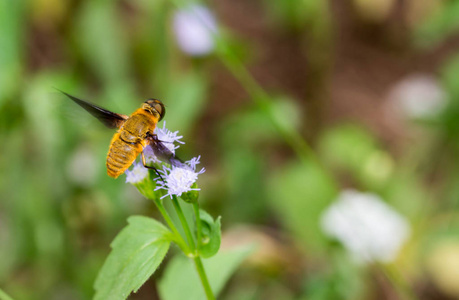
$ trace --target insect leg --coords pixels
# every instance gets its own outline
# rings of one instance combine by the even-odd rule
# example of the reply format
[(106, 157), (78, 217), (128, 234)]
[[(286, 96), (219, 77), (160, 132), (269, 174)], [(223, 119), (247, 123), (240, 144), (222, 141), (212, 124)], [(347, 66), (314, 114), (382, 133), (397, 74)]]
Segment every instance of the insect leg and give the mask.
[(157, 168), (150, 166), (149, 167), (146, 163), (145, 157), (143, 151), (141, 154), (143, 166), (148, 169), (152, 169), (155, 170), (156, 174), (160, 177), (163, 182), (165, 183), (164, 179), (163, 178), (157, 169)]

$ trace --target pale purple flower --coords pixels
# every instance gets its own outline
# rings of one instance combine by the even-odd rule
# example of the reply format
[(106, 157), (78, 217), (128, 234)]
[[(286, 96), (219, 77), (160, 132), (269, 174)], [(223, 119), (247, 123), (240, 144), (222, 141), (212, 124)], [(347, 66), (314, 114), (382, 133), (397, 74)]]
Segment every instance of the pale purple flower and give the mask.
[[(154, 132), (157, 136), (158, 140), (162, 142), (171, 152), (175, 154), (175, 150), (181, 146), (175, 144), (185, 144), (181, 140), (184, 136), (178, 135), (178, 131), (172, 132), (166, 128), (166, 122), (164, 121), (162, 128), (156, 127)], [(147, 163), (160, 163), (161, 161), (157, 159), (151, 147), (147, 147), (143, 150), (145, 157)]]
[[(158, 170), (158, 172), (161, 176), (156, 179), (157, 183), (157, 186), (155, 190), (163, 189), (167, 191), (163, 198), (168, 195), (172, 198), (173, 195), (179, 196), (186, 192), (199, 189), (192, 187), (198, 178), (198, 175), (204, 173), (205, 169), (203, 168), (196, 172), (197, 165), (200, 163), (200, 156), (194, 158), (184, 163), (175, 157), (170, 159), (171, 166), (168, 164), (163, 164), (155, 155), (151, 147), (147, 147), (144, 149), (144, 153), (147, 163), (152, 162), (157, 164), (157, 168), (161, 164), (163, 168)], [(158, 140), (174, 154), (176, 149), (179, 148), (179, 144), (185, 144), (180, 140), (184, 137), (178, 134), (178, 131), (172, 132), (167, 129), (164, 124), (162, 128), (156, 128), (154, 133), (157, 135)], [(148, 175), (148, 169), (144, 167), (142, 163), (138, 162), (133, 164), (133, 170), (126, 170), (126, 182), (135, 184), (143, 181)]]
[(127, 170), (125, 171), (126, 177), (126, 183), (136, 184), (141, 182), (146, 178), (148, 177), (149, 173), (147, 168), (145, 168), (141, 162), (134, 162), (132, 170)]
[(180, 196), (184, 193), (194, 190), (201, 190), (198, 188), (192, 188), (193, 184), (197, 181), (198, 175), (205, 172), (204, 168), (198, 171), (195, 170), (198, 163), (199, 165), (200, 156), (199, 156), (186, 162), (180, 167), (174, 166), (169, 167), (165, 166), (159, 172), (163, 178), (157, 178), (157, 186), (156, 190), (163, 189), (167, 191), (166, 195), (161, 198), (163, 198), (169, 195), (172, 198), (173, 195)]
[(176, 152), (174, 151), (180, 147), (179, 145), (175, 145), (175, 143), (184, 144), (184, 142), (180, 140), (184, 137), (180, 135), (178, 135), (178, 131), (173, 132), (167, 129), (166, 126), (166, 121), (164, 121), (163, 126), (163, 128), (156, 127), (154, 132), (157, 136), (159, 140), (163, 142), (174, 154)]
[(362, 263), (374, 261), (385, 262), (390, 262), (395, 259), (400, 249), (409, 236), (410, 228), (408, 221), (400, 214), (383, 201), (379, 196), (369, 193), (363, 193), (352, 190), (345, 190), (338, 196), (337, 200), (328, 207), (323, 214), (321, 220), (321, 225), (324, 232), (328, 235), (335, 238), (341, 242), (350, 253), (356, 261)]
[(217, 31), (217, 27), (215, 18), (211, 11), (207, 7), (200, 5), (190, 5), (188, 8), (176, 11), (173, 17), (173, 27), (178, 45), (182, 51), (192, 56), (201, 56), (206, 55), (212, 52), (215, 46), (214, 35)]

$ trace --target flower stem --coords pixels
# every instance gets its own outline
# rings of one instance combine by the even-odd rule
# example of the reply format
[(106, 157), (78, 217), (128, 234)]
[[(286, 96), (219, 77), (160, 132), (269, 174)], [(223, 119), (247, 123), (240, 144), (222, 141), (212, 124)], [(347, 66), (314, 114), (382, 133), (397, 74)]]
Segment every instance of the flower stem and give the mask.
[(193, 249), (194, 251), (193, 255), (197, 255), (196, 246), (190, 228), (185, 217), (178, 201), (177, 197), (174, 195), (172, 199), (173, 204), (178, 216), (184, 230), (186, 236), (192, 250)]
[(164, 219), (172, 231), (175, 237), (175, 241), (182, 250), (183, 251), (184, 251), (186, 255), (190, 255), (193, 251), (186, 243), (182, 236), (177, 229), (175, 225), (169, 215), (167, 211), (163, 205), (162, 200), (158, 199), (159, 200), (154, 200), (154, 202), (162, 215)]
[(196, 222), (196, 227), (197, 232), (196, 236), (197, 242), (197, 247), (198, 251), (199, 251), (201, 244), (201, 225), (200, 216), (199, 205), (196, 201), (195, 203), (194, 201), (193, 206)]
[[(194, 257), (193, 258), (198, 273), (205, 292), (206, 296), (208, 300), (215, 300), (211, 287), (209, 282), (200, 256), (199, 257), (199, 252), (191, 232), (190, 228), (188, 224), (178, 201), (177, 197), (174, 195), (172, 199), (173, 204), (184, 230), (190, 245), (193, 250)], [(201, 226), (198, 218), (197, 220), (197, 226)], [(198, 206), (194, 206), (195, 213)], [(198, 236), (200, 236), (200, 232), (198, 229)], [(199, 218), (199, 208), (197, 214)], [(197, 240), (199, 246), (199, 242), (200, 243), (199, 239)]]
[(208, 300), (215, 300), (215, 299), (207, 277), (202, 261), (200, 256), (195, 256), (194, 259), (195, 265), (197, 270), (203, 286)]

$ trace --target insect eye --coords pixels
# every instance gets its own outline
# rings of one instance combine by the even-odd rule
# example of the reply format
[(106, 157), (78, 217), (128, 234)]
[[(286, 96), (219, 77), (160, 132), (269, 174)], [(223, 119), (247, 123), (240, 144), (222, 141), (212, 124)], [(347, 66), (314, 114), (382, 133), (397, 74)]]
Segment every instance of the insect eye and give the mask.
[(160, 122), (163, 118), (165, 114), (165, 108), (163, 104), (159, 101), (155, 103), (153, 107), (154, 107), (154, 109), (158, 112), (160, 116), (159, 120)]

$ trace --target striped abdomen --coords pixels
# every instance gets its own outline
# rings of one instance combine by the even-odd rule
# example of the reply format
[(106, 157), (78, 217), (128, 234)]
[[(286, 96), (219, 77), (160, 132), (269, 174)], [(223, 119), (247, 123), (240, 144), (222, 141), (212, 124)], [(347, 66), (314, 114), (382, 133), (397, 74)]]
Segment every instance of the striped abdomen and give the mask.
[(135, 160), (138, 154), (142, 152), (143, 148), (141, 143), (129, 143), (120, 138), (120, 134), (116, 133), (112, 140), (107, 157), (106, 165), (107, 167), (107, 174), (112, 177), (115, 178), (124, 173), (132, 164)]

